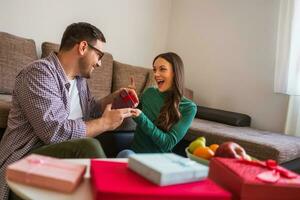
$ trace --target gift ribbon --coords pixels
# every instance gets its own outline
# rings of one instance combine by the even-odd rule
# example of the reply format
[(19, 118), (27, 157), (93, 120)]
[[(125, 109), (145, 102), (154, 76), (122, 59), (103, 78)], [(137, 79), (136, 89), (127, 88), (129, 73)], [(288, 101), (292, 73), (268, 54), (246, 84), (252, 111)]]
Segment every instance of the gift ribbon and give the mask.
[(251, 165), (258, 166), (269, 169), (270, 170), (265, 172), (259, 173), (256, 177), (256, 178), (264, 182), (270, 183), (274, 183), (278, 181), (281, 178), (279, 177), (284, 177), (290, 179), (296, 178), (298, 175), (290, 171), (279, 166), (275, 160), (266, 160), (265, 162), (263, 161), (253, 160), (249, 160), (241, 159), (240, 162)]
[(50, 160), (47, 160), (39, 158), (27, 158), (27, 160), (30, 164), (37, 165), (45, 165), (54, 167), (58, 168), (62, 168), (67, 170), (71, 170), (73, 171), (77, 170), (77, 167), (75, 166), (63, 164), (57, 163), (52, 163), (48, 161)]
[(130, 105), (131, 108), (131, 106), (135, 106), (135, 105), (137, 102), (136, 98), (132, 95), (128, 94), (124, 95), (121, 95), (121, 97), (123, 100), (123, 101), (127, 103), (128, 101)]
[(52, 163), (47, 160), (40, 158), (32, 158), (28, 157), (30, 158), (26, 158), (26, 160), (30, 165), (34, 165), (33, 166), (26, 174), (25, 177), (25, 181), (26, 183), (30, 183), (31, 182), (30, 179), (31, 178), (30, 175), (36, 170), (38, 166), (42, 165), (53, 166), (51, 167), (62, 168), (67, 170), (76, 171), (78, 167), (74, 166), (56, 163)]
[(175, 157), (172, 155), (164, 155), (164, 157), (168, 159), (171, 163), (174, 163), (182, 167), (186, 167), (190, 168), (192, 166), (198, 166), (198, 163), (194, 161), (189, 159), (190, 158), (181, 158)]
[(128, 101), (133, 102), (132, 97), (131, 99), (130, 95), (125, 95), (123, 96), (122, 97), (123, 101), (127, 103)]

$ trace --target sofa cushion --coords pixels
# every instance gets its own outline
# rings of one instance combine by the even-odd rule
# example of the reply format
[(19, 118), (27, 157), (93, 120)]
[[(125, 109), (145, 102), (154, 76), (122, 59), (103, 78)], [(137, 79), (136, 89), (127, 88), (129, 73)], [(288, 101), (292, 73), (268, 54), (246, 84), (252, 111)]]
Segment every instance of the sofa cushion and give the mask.
[(0, 92), (3, 93), (11, 94), (13, 90), (16, 75), (29, 63), (37, 59), (37, 56), (35, 43), (33, 40), (20, 37), (9, 34), (8, 33), (0, 32), (0, 71), (2, 76), (0, 80)]
[(187, 135), (186, 134), (185, 139), (191, 141), (200, 136), (205, 136), (208, 145), (215, 143), (220, 144), (226, 141), (233, 141), (239, 144), (245, 148), (246, 152), (252, 156), (262, 160), (271, 159), (277, 160), (280, 164), (286, 162), (296, 159), (300, 157), (300, 137), (291, 136), (259, 130), (253, 128), (247, 127), (237, 127), (223, 124), (211, 121), (199, 119), (195, 118), (192, 123)]
[(250, 126), (251, 122), (251, 117), (245, 114), (233, 112), (226, 111), (202, 106), (197, 106), (197, 110), (196, 117), (200, 119), (204, 119), (206, 120), (213, 121), (229, 125), (236, 126)]
[[(149, 74), (151, 70), (151, 69), (144, 68), (130, 65), (121, 63), (114, 60), (113, 65), (113, 86), (112, 91), (115, 91), (120, 88), (129, 86), (130, 84), (130, 77), (134, 77), (135, 82), (136, 86), (136, 90), (138, 95), (144, 90)], [(150, 81), (149, 84), (151, 84)]]
[(111, 93), (112, 86), (113, 68), (113, 58), (111, 54), (107, 53), (106, 52), (101, 61), (101, 66), (96, 68), (95, 69), (92, 74), (90, 79), (88, 79), (88, 84), (92, 94), (94, 97), (99, 98), (105, 97)]
[(60, 45), (55, 43), (47, 42), (43, 42), (41, 47), (42, 51), (41, 59), (42, 58), (44, 58), (48, 56), (52, 51), (57, 52), (58, 52), (59, 48)]
[(6, 128), (7, 126), (7, 121), (9, 113), (9, 111), (11, 107), (11, 95), (6, 95), (0, 94), (0, 128)]

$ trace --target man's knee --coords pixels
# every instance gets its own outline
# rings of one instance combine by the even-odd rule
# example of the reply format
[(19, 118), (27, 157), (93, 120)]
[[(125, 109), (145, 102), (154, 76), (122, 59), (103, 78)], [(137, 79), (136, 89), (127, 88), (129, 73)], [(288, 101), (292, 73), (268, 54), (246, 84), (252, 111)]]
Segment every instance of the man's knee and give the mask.
[(88, 153), (89, 157), (101, 158), (106, 157), (101, 145), (99, 141), (93, 138), (82, 138), (84, 139), (80, 139), (77, 141), (79, 144), (79, 148), (85, 152)]
[(86, 138), (82, 139), (79, 139), (78, 141), (81, 147), (85, 149), (86, 150), (94, 151), (100, 148), (102, 149), (101, 145), (99, 141), (93, 138)]
[(60, 158), (106, 158), (105, 154), (98, 140), (91, 138), (83, 138), (81, 139), (77, 139), (63, 142), (55, 144), (47, 145), (31, 151), (31, 153), (35, 153), (43, 155), (55, 157)]

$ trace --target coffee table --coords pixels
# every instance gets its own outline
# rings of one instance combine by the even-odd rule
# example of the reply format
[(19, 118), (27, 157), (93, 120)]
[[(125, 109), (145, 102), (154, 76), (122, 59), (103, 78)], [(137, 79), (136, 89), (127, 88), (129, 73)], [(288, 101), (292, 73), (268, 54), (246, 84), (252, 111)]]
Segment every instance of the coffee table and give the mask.
[[(39, 199), (48, 200), (81, 200), (83, 199), (88, 200), (92, 200), (93, 198), (91, 186), (90, 181), (90, 159), (63, 159), (70, 162), (84, 164), (88, 167), (84, 176), (84, 180), (74, 192), (69, 194), (68, 193), (64, 193), (48, 190), (22, 184), (7, 180), (6, 181), (10, 189), (16, 194), (20, 197), (24, 199), (41, 200)], [(119, 162), (127, 162), (127, 159), (100, 159), (98, 160), (103, 160)]]

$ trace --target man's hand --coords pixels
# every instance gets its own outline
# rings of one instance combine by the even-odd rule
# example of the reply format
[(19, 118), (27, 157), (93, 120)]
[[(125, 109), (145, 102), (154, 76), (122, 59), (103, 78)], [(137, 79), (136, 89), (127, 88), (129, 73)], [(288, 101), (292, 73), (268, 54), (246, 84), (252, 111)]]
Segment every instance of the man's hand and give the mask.
[(104, 112), (101, 118), (103, 119), (105, 128), (107, 130), (113, 130), (119, 126), (120, 126), (123, 121), (125, 118), (133, 116), (133, 112), (131, 108), (115, 109), (111, 109), (112, 104), (108, 104), (106, 107)]
[(103, 114), (102, 117), (88, 121), (85, 122), (86, 126), (86, 136), (89, 137), (94, 137), (104, 132), (116, 129), (117, 127), (121, 125), (121, 124), (125, 118), (134, 116), (134, 114), (133, 110), (136, 110), (131, 108), (115, 109), (111, 109), (112, 104), (108, 104), (105, 109)]

